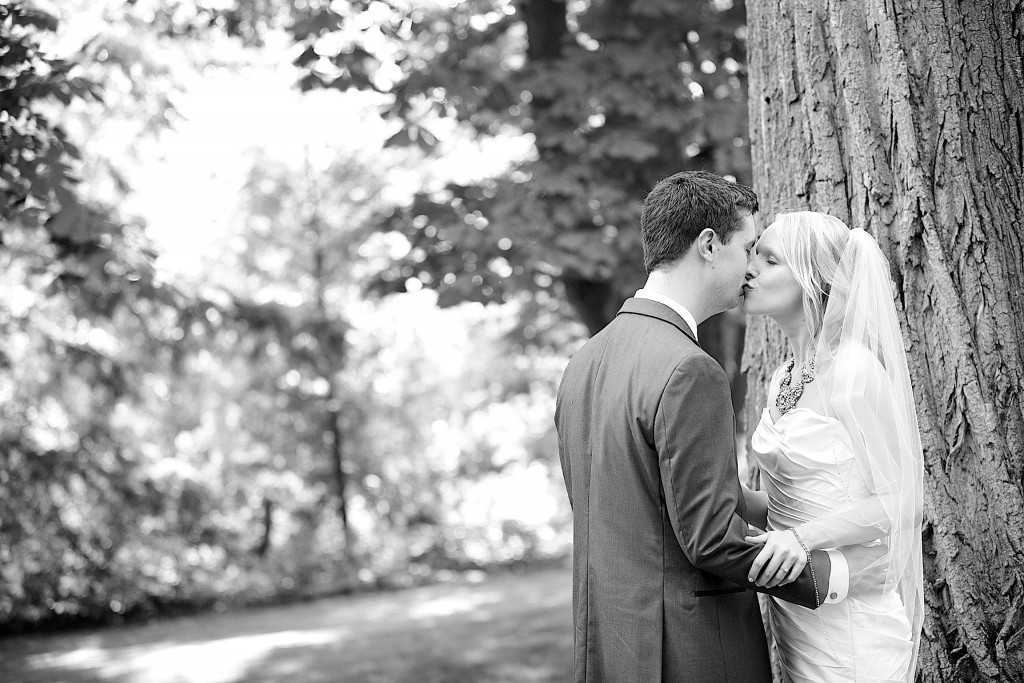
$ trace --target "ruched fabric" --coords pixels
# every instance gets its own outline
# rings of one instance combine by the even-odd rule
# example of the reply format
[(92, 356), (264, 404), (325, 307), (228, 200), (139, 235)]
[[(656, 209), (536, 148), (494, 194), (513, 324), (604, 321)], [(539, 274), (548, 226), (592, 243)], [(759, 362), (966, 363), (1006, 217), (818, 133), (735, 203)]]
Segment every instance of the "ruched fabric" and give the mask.
[[(794, 683), (885, 682), (906, 682), (914, 651), (911, 627), (900, 597), (894, 589), (865, 595), (852, 591), (847, 599), (812, 610), (769, 597), (769, 616), (786, 676)], [(842, 431), (836, 420), (799, 406), (775, 420), (766, 407), (751, 440), (752, 453), (762, 472), (762, 483), (769, 496), (768, 519), (769, 530), (787, 529), (819, 517), (850, 502), (866, 499), (871, 493), (856, 464), (850, 440), (834, 437)]]

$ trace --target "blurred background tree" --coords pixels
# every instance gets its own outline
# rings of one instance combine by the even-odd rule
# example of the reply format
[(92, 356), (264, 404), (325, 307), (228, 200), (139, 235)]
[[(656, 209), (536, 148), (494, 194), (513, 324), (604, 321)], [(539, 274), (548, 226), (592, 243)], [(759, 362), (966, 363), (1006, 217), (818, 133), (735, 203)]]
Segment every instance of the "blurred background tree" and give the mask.
[[(463, 301), (503, 301), (516, 291), (551, 293), (569, 305), (591, 334), (602, 328), (645, 279), (638, 227), (643, 198), (658, 180), (681, 169), (704, 168), (750, 183), (747, 133), (744, 5), (730, 0), (634, 0), (626, 2), (480, 0), (441, 7), (425, 3), (358, 2), (308, 5), (288, 30), (306, 48), (295, 62), (305, 70), (300, 87), (368, 90), (388, 95), (382, 115), (396, 127), (388, 145), (414, 145), (429, 153), (445, 154), (444, 138), (454, 129), (481, 138), (514, 134), (530, 136), (534, 144), (527, 155), (500, 175), (423, 191), (380, 226), (405, 235), (413, 248), (379, 276), (376, 286), (383, 291), (403, 291), (410, 276), (439, 291), (441, 306)], [(730, 373), (738, 408), (744, 391), (738, 369), (744, 318), (736, 312), (717, 316), (703, 325), (702, 342)]]
[[(423, 156), (379, 149), (369, 161), (346, 148), (312, 145), (301, 163), (285, 163), (254, 150), (229, 229), (206, 254), (195, 250), (188, 276), (168, 269), (143, 220), (130, 214), (140, 204), (132, 185), (188, 121), (178, 108), (209, 79), (259, 70), (267, 41), (281, 43), (290, 3), (225, 3), (93, 2), (67, 2), (59, 14), (46, 3), (6, 2), (0, 5), (0, 105), (3, 268), (0, 302), (0, 377), (5, 413), (0, 431), (1, 557), (0, 624), (7, 629), (169, 612), (221, 603), (244, 603), (422, 580), (448, 572), (559, 556), (567, 548), (566, 510), (551, 438), (550, 406), (566, 347), (581, 335), (570, 323), (552, 318), (553, 297), (513, 295), (504, 306), (465, 305), (438, 312), (435, 294), (426, 290), (375, 300), (363, 291), (411, 247), (406, 237), (381, 232), (372, 216), (385, 211), (382, 193), (393, 168), (426, 166)], [(201, 200), (166, 186), (157, 211)], [(544, 346), (523, 347), (525, 317), (543, 327)]]

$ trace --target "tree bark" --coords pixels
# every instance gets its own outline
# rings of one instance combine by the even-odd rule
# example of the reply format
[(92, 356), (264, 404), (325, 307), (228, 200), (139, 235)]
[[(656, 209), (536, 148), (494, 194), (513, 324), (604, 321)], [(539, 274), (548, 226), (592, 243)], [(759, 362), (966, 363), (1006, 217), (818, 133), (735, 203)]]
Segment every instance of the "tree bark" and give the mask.
[[(1024, 423), (1021, 392), (1024, 381), (1024, 249), (1021, 232), (1024, 187), (1024, 1), (982, 0), (970, 4), (945, 0), (866, 0), (862, 3), (821, 0), (748, 0), (749, 107), (755, 187), (767, 209), (809, 208), (830, 213), (875, 235), (890, 262), (918, 411), (925, 456), (925, 527), (924, 532), (926, 615), (917, 677), (924, 681), (1024, 681)], [(745, 424), (749, 435), (764, 404), (768, 377), (785, 356), (784, 339), (762, 318), (749, 322), (743, 363), (750, 380)]]

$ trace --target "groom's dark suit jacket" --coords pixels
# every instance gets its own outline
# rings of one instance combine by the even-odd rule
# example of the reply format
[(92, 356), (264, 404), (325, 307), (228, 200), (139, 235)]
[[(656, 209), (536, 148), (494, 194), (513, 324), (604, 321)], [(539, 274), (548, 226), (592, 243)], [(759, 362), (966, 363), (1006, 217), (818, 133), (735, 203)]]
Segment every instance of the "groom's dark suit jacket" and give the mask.
[[(771, 682), (767, 648), (756, 596), (746, 577), (759, 548), (743, 540), (748, 532), (736, 461), (733, 412), (727, 378), (720, 365), (699, 347), (685, 321), (669, 307), (647, 299), (629, 299), (612, 322), (574, 354), (561, 380), (555, 417), (562, 468), (574, 515), (574, 565), (575, 681), (620, 681)], [(809, 567), (794, 583), (767, 592), (811, 608), (823, 602), (831, 566), (824, 552), (813, 553), (818, 591), (816, 595)]]

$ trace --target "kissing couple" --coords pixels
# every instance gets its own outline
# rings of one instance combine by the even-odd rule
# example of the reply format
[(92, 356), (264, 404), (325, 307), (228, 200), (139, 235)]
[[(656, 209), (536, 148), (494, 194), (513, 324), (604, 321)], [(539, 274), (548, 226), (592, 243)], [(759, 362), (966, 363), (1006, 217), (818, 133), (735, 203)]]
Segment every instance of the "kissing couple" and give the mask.
[[(767, 595), (767, 614), (785, 680), (796, 682), (914, 681), (923, 612), (921, 546), (922, 448), (888, 263), (872, 236), (822, 212), (782, 213), (758, 236), (755, 224), (758, 202), (754, 190), (705, 171), (680, 172), (659, 182), (645, 199), (640, 225), (647, 281), (608, 324), (571, 358), (559, 387), (555, 417), (562, 470), (574, 517), (573, 589), (575, 681), (771, 682), (773, 674), (756, 590)], [(750, 490), (738, 480), (734, 415), (727, 375), (699, 345), (698, 324), (713, 315), (742, 304), (747, 314), (770, 316), (788, 340), (790, 356), (771, 376), (767, 403), (750, 441), (750, 457), (760, 469), (760, 490)]]

